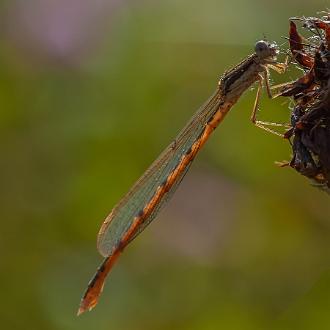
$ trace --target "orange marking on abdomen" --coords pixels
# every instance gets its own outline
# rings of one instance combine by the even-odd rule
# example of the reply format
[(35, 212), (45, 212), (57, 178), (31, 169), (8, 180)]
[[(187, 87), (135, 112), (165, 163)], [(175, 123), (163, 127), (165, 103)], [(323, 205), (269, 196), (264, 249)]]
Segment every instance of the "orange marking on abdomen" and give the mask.
[(210, 135), (223, 119), (230, 108), (233, 105), (229, 103), (228, 104), (222, 105), (220, 110), (218, 110), (206, 125), (200, 136), (194, 143), (187, 153), (182, 156), (180, 161), (173, 171), (168, 176), (166, 181), (158, 187), (154, 195), (149, 202), (143, 209), (140, 215), (135, 217), (130, 227), (122, 238), (119, 243), (110, 256), (106, 258), (98, 270), (89, 284), (86, 292), (82, 300), (78, 311), (78, 315), (87, 310), (91, 310), (97, 303), (100, 295), (103, 289), (105, 279), (120, 254), (129, 242), (139, 228), (139, 227), (149, 216), (162, 198), (165, 193), (171, 189), (176, 180), (194, 158), (199, 150), (208, 139)]
[(161, 185), (157, 189), (154, 195), (149, 202), (144, 208), (141, 216), (135, 218), (132, 225), (128, 231), (125, 235), (122, 240), (124, 247), (126, 244), (135, 233), (139, 226), (152, 212), (165, 193), (171, 189), (176, 180), (194, 158), (199, 150), (204, 144), (207, 140), (210, 135), (218, 125), (222, 121), (231, 106), (228, 102), (228, 105), (224, 105), (220, 110), (218, 110), (212, 118), (206, 125), (200, 137), (194, 143), (188, 152), (182, 156), (180, 161), (173, 171), (169, 174), (166, 181)]
[(86, 291), (81, 301), (77, 315), (79, 315), (88, 310), (90, 310), (95, 307), (98, 302), (99, 297), (102, 292), (105, 280), (107, 275), (111, 269), (122, 251), (123, 250), (116, 248), (111, 256), (107, 257), (103, 262), (92, 279), (89, 283)]
[(139, 218), (135, 218), (134, 222), (129, 230), (129, 237), (124, 237), (129, 239), (133, 235), (140, 224), (148, 217), (165, 193), (172, 187), (176, 180), (194, 158), (199, 150), (204, 144), (214, 130), (223, 119), (231, 106), (228, 102), (228, 105), (224, 105), (220, 110), (218, 110), (212, 118), (206, 125), (200, 137), (194, 143), (188, 152), (182, 156), (180, 161), (173, 171), (169, 174), (166, 181), (162, 185), (158, 187), (154, 195), (149, 202), (143, 209), (143, 214)]

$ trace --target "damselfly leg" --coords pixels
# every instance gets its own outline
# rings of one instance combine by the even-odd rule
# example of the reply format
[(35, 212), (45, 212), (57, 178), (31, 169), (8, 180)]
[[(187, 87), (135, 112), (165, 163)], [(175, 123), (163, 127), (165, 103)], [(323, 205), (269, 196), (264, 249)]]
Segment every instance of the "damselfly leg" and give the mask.
[(268, 64), (268, 68), (266, 65), (263, 72), (258, 74), (258, 86), (255, 100), (251, 116), (251, 121), (255, 126), (260, 128), (268, 132), (281, 137), (285, 137), (285, 134), (279, 132), (269, 127), (280, 127), (289, 128), (292, 126), (288, 123), (279, 123), (257, 120), (257, 116), (259, 109), (259, 105), (262, 92), (263, 88), (265, 83), (265, 87), (268, 97), (271, 99), (276, 98), (272, 94), (272, 89), (269, 82), (269, 68), (270, 68), (281, 74), (285, 72), (288, 66), (288, 56), (284, 63), (280, 63)]

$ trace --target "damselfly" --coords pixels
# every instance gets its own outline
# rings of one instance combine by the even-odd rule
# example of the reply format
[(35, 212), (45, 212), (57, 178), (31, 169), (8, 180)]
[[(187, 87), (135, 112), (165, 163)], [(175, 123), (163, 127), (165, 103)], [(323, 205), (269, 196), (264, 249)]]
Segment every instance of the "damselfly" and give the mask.
[(284, 65), (275, 61), (278, 50), (276, 44), (265, 41), (258, 41), (255, 46), (255, 53), (249, 56), (236, 66), (227, 72), (220, 78), (216, 91), (205, 104), (201, 107), (175, 139), (134, 185), (122, 200), (115, 206), (102, 225), (99, 232), (97, 244), (99, 252), (103, 255), (105, 259), (90, 282), (80, 304), (78, 315), (95, 307), (101, 294), (106, 276), (123, 250), (156, 216), (159, 211), (169, 199), (183, 178), (196, 155), (214, 130), (243, 93), (254, 83), (260, 81), (251, 119), (257, 126), (267, 129), (264, 125), (270, 124), (256, 120), (256, 114), (263, 80), (269, 96), (271, 96), (268, 80), (268, 67), (280, 72), (284, 71)]

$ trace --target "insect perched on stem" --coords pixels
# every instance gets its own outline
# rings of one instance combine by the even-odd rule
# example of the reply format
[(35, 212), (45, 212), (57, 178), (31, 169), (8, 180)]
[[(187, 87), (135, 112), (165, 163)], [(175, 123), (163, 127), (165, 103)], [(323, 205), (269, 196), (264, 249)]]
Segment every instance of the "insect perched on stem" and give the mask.
[(271, 93), (268, 81), (268, 67), (282, 73), (286, 65), (276, 62), (278, 51), (276, 44), (265, 41), (258, 41), (255, 46), (255, 53), (249, 56), (236, 66), (227, 72), (220, 78), (216, 91), (205, 104), (201, 107), (175, 139), (134, 185), (126, 195), (113, 209), (103, 223), (98, 234), (97, 246), (100, 253), (105, 259), (90, 282), (80, 304), (78, 315), (95, 307), (103, 288), (106, 277), (117, 259), (127, 245), (154, 219), (161, 208), (170, 198), (188, 170), (190, 165), (198, 152), (218, 125), (244, 92), (249, 89), (252, 84), (259, 81), (259, 86), (251, 118), (252, 122), (258, 126), (269, 130), (265, 126), (269, 124), (257, 120), (256, 116), (262, 84), (264, 81), (269, 97)]

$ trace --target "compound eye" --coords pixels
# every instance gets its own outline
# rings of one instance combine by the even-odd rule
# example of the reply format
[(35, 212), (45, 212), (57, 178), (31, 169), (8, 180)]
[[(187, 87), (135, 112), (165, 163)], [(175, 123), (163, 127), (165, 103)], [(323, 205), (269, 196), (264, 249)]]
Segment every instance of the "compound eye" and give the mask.
[(260, 41), (258, 41), (255, 45), (255, 51), (257, 55), (261, 56), (265, 56), (266, 52), (267, 54), (269, 50), (269, 46), (267, 42), (262, 40)]

